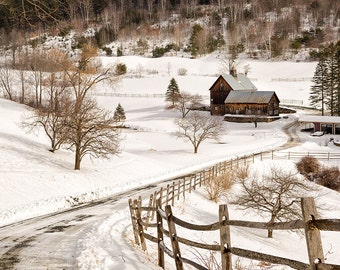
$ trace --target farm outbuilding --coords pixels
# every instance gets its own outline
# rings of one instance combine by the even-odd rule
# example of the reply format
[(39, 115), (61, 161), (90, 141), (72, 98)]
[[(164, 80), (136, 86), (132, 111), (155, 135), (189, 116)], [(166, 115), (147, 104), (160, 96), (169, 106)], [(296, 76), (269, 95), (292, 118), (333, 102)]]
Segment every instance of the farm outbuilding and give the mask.
[(302, 124), (307, 125), (311, 125), (311, 128), (312, 126), (314, 132), (316, 132), (320, 131), (326, 134), (340, 134), (340, 117), (338, 116), (322, 116), (307, 115), (303, 116), (300, 116), (298, 121)]
[(212, 115), (225, 115), (225, 101), (227, 97), (231, 91), (256, 91), (257, 89), (255, 85), (243, 74), (238, 74), (234, 76), (227, 74), (225, 75), (220, 75), (210, 88), (210, 109)]
[[(274, 91), (257, 91), (256, 87), (245, 74), (239, 74), (233, 69), (230, 75), (220, 75), (210, 88), (210, 109), (211, 115), (229, 115), (225, 119), (229, 121), (228, 119), (232, 119), (232, 121), (237, 121), (237, 116), (248, 116), (257, 119), (261, 119), (261, 121), (271, 121), (278, 118), (279, 114), (279, 103), (281, 102)], [(241, 117), (242, 121), (246, 121), (245, 117)]]
[(254, 115), (258, 115), (279, 116), (279, 100), (277, 96), (274, 91), (250, 91), (245, 92), (241, 91), (232, 91), (227, 97), (225, 101), (226, 106), (225, 107), (225, 113), (228, 114)]

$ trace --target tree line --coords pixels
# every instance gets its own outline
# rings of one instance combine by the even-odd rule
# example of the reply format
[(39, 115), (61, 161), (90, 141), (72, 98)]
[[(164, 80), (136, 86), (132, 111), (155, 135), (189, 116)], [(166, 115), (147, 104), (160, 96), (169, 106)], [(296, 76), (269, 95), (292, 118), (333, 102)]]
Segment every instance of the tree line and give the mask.
[[(201, 48), (189, 45), (189, 49), (195, 54), (206, 53), (217, 48), (225, 42), (231, 52), (235, 54), (247, 50), (250, 57), (258, 57), (258, 51), (264, 51), (269, 58), (280, 56), (287, 50), (298, 50), (304, 47), (317, 47), (325, 42), (334, 41), (334, 29), (340, 16), (340, 2), (332, 0), (315, 1), (301, 0), (296, 1), (288, 0), (283, 1), (273, 0), (243, 0), (239, 1), (225, 0), (104, 0), (24, 0), (20, 1), (10, 0), (0, 0), (0, 31), (2, 46), (17, 42), (18, 36), (13, 31), (27, 38), (30, 32), (36, 34), (49, 32), (55, 34), (64, 35), (72, 29), (83, 30), (90, 26), (97, 25), (96, 42), (99, 48), (115, 40), (138, 36), (167, 38), (173, 41), (177, 47), (183, 48), (183, 40), (187, 38), (192, 26), (188, 23), (190, 19), (204, 18), (206, 25), (202, 25), (204, 32), (197, 28), (191, 29), (200, 35)], [(161, 26), (161, 22), (168, 22), (166, 27)], [(309, 29), (302, 23), (307, 22)]]
[[(119, 122), (125, 120), (125, 113), (122, 107), (118, 106), (115, 112), (102, 109), (90, 93), (97, 85), (107, 82), (111, 85), (118, 80), (111, 67), (104, 69), (96, 59), (97, 49), (86, 45), (81, 54), (75, 58), (71, 58), (65, 53), (61, 51), (51, 51), (45, 55), (36, 56), (28, 61), (29, 70), (23, 69), (17, 71), (6, 68), (1, 68), (0, 85), (6, 93), (5, 97), (31, 106), (31, 110), (24, 118), (21, 126), (29, 132), (42, 129), (50, 142), (50, 151), (54, 152), (62, 148), (74, 151), (74, 169), (79, 171), (83, 158), (87, 155), (107, 158), (119, 152)], [(19, 84), (12, 85), (15, 79), (19, 73)], [(19, 85), (21, 89), (17, 91)]]
[(322, 110), (321, 111), (322, 115), (325, 115), (327, 111), (332, 116), (340, 116), (340, 41), (333, 45), (333, 43), (326, 47), (322, 48), (317, 52), (313, 53), (318, 60), (318, 62), (314, 73), (313, 82), (310, 93), (310, 104)]

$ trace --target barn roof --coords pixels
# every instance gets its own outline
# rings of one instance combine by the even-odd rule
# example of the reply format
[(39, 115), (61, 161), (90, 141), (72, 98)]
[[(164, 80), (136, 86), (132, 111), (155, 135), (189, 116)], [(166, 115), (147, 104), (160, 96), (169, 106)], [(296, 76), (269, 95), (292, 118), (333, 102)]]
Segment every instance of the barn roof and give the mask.
[[(236, 79), (234, 76), (227, 74), (223, 74), (225, 75), (221, 75), (221, 76), (230, 86), (233, 90), (253, 91), (257, 90), (256, 86), (254, 85), (246, 75), (242, 74), (237, 74), (237, 75)], [(218, 78), (211, 87), (210, 89), (212, 89), (215, 84), (218, 80)]]
[(276, 95), (274, 91), (231, 91), (227, 97), (225, 101), (225, 103), (253, 103), (262, 104), (269, 103), (269, 102), (273, 95), (277, 96)]

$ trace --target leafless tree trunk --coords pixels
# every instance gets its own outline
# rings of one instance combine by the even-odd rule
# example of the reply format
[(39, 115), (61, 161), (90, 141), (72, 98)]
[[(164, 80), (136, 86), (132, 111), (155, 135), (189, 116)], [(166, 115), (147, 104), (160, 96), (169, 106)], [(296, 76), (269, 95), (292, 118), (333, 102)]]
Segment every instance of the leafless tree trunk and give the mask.
[(97, 158), (102, 157), (107, 158), (111, 155), (119, 152), (119, 133), (117, 127), (117, 122), (111, 114), (99, 108), (94, 100), (85, 98), (82, 102), (82, 106), (79, 108), (76, 100), (73, 104), (72, 111), (78, 113), (72, 113), (67, 121), (68, 129), (70, 130), (68, 138), (70, 149), (74, 149), (75, 153), (75, 163), (74, 170), (80, 170), (81, 162), (85, 155), (90, 155)]
[(119, 149), (119, 143), (118, 133), (115, 126), (115, 120), (108, 113), (98, 109), (97, 105), (94, 100), (90, 99), (88, 96), (89, 91), (93, 89), (95, 85), (105, 81), (115, 82), (109, 68), (102, 71), (94, 60), (97, 50), (89, 46), (84, 48), (81, 56), (77, 64), (74, 67), (64, 66), (65, 77), (70, 86), (73, 91), (75, 99), (72, 106), (72, 113), (67, 120), (67, 124), (70, 130), (68, 140), (68, 144), (70, 145), (70, 149), (74, 149), (75, 153), (75, 170), (79, 170), (81, 162), (84, 156), (88, 154), (97, 157), (108, 157), (108, 155), (117, 153)]
[(77, 0), (81, 15), (82, 19), (87, 25), (90, 19), (90, 15), (92, 11), (92, 1), (90, 0)]
[(8, 98), (10, 100), (14, 100), (13, 83), (14, 78), (12, 72), (7, 64), (2, 67), (0, 67), (0, 89), (2, 89), (4, 94), (5, 98)]
[(152, 14), (154, 2), (156, 0), (147, 0), (147, 4), (148, 10), (149, 18), (150, 22), (152, 18)]
[(179, 111), (181, 114), (182, 118), (185, 118), (186, 116), (191, 110), (196, 109), (202, 106), (202, 96), (198, 95), (193, 95), (189, 93), (185, 92), (183, 92), (179, 94), (178, 98), (176, 98), (176, 101), (174, 105), (175, 109)]
[(183, 138), (189, 141), (193, 145), (195, 155), (198, 151), (199, 146), (202, 142), (208, 139), (217, 139), (221, 134), (223, 130), (223, 125), (221, 119), (218, 117), (204, 115), (203, 113), (198, 112), (194, 112), (190, 114), (185, 118), (181, 118), (176, 121), (177, 126), (179, 127), (179, 132), (175, 135), (178, 137)]

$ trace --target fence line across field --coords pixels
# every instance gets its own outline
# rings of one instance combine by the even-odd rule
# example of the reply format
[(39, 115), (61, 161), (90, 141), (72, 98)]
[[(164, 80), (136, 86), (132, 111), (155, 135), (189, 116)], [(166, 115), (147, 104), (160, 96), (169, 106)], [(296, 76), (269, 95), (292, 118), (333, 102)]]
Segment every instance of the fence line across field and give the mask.
[[(213, 178), (224, 173), (231, 168), (242, 166), (253, 162), (257, 159), (297, 159), (306, 156), (313, 156), (319, 159), (329, 160), (340, 159), (340, 153), (324, 152), (305, 152), (307, 153), (284, 151), (269, 151), (236, 158), (218, 163), (213, 166), (197, 172), (176, 179), (170, 180), (172, 184), (167, 184), (151, 194), (148, 200), (147, 206), (142, 206), (142, 198), (128, 200), (134, 237), (136, 244), (141, 246), (143, 250), (147, 250), (146, 240), (157, 243), (158, 255), (158, 265), (164, 268), (164, 253), (175, 259), (176, 269), (183, 269), (183, 262), (193, 266), (197, 269), (207, 269), (202, 266), (181, 256), (179, 243), (185, 244), (194, 247), (203, 248), (213, 251), (220, 250), (222, 258), (223, 269), (231, 270), (231, 254), (252, 259), (266, 261), (271, 263), (284, 264), (296, 269), (333, 269), (335, 270), (340, 269), (340, 265), (331, 265), (325, 264), (323, 258), (322, 243), (319, 230), (340, 231), (340, 219), (320, 220), (315, 219), (317, 216), (313, 199), (302, 199), (302, 207), (304, 215), (304, 221), (299, 220), (283, 223), (276, 223), (272, 224), (255, 222), (239, 221), (233, 221), (228, 219), (226, 214), (221, 215), (225, 218), (214, 224), (206, 225), (190, 224), (173, 215), (170, 211), (176, 200), (179, 200), (181, 197), (185, 199), (186, 194), (191, 192)], [(180, 237), (176, 233), (176, 226), (191, 227), (195, 229), (204, 231), (209, 230), (221, 230), (220, 235), (225, 235), (226, 231), (230, 233), (229, 226), (238, 226), (267, 229), (270, 228), (274, 230), (299, 229), (304, 228), (306, 236), (308, 255), (309, 253), (309, 264), (288, 259), (237, 248), (230, 245), (230, 240), (221, 237), (221, 241), (220, 245), (213, 244), (209, 245)], [(172, 248), (164, 245), (164, 236), (170, 237)], [(158, 230), (153, 234), (147, 233), (147, 230), (151, 230), (156, 228)], [(222, 213), (228, 213), (226, 205)], [(168, 230), (163, 226), (167, 222)], [(156, 217), (157, 223), (153, 222)]]
[[(211, 224), (200, 225), (186, 222), (173, 214), (171, 206), (167, 204), (163, 210), (159, 199), (156, 207), (142, 207), (141, 200), (129, 201), (129, 205), (132, 223), (136, 244), (140, 245), (145, 252), (147, 249), (146, 240), (156, 244), (158, 253), (158, 266), (165, 268), (165, 254), (173, 259), (177, 270), (183, 270), (183, 264), (189, 264), (197, 269), (208, 270), (205, 266), (182, 256), (180, 243), (190, 247), (203, 249), (211, 251), (219, 251), (223, 270), (232, 270), (232, 255), (254, 260), (264, 261), (275, 264), (286, 265), (295, 269), (319, 269), (321, 270), (340, 269), (340, 265), (326, 264), (323, 251), (320, 231), (340, 231), (340, 219), (316, 219), (317, 214), (313, 198), (301, 198), (301, 206), (303, 214), (303, 220), (296, 220), (288, 222), (279, 222), (271, 224), (263, 222), (256, 222), (233, 220), (229, 219), (228, 209), (227, 205), (219, 205), (219, 220)], [(284, 230), (291, 230), (304, 229), (309, 260), (309, 264), (287, 258), (271, 255), (250, 250), (233, 247), (231, 243), (232, 236), (230, 230), (230, 226), (234, 226), (261, 229)], [(213, 243), (199, 242), (181, 236), (177, 234), (178, 226), (193, 231), (200, 231), (201, 233), (218, 230), (220, 235), (220, 244)], [(145, 222), (145, 217), (142, 213), (151, 211), (156, 213), (156, 223)], [(153, 228), (153, 232), (147, 232), (148, 228)]]
[[(164, 94), (155, 94), (157, 93), (144, 94), (124, 93), (119, 93), (113, 92), (107, 93), (109, 92), (105, 92), (101, 93), (95, 93), (95, 95), (100, 96), (105, 96), (120, 97), (139, 98), (164, 98), (167, 96)], [(303, 100), (286, 99), (284, 99), (280, 101), (282, 104), (291, 105), (303, 105)], [(210, 99), (210, 96), (208, 95), (201, 95), (203, 99)]]

